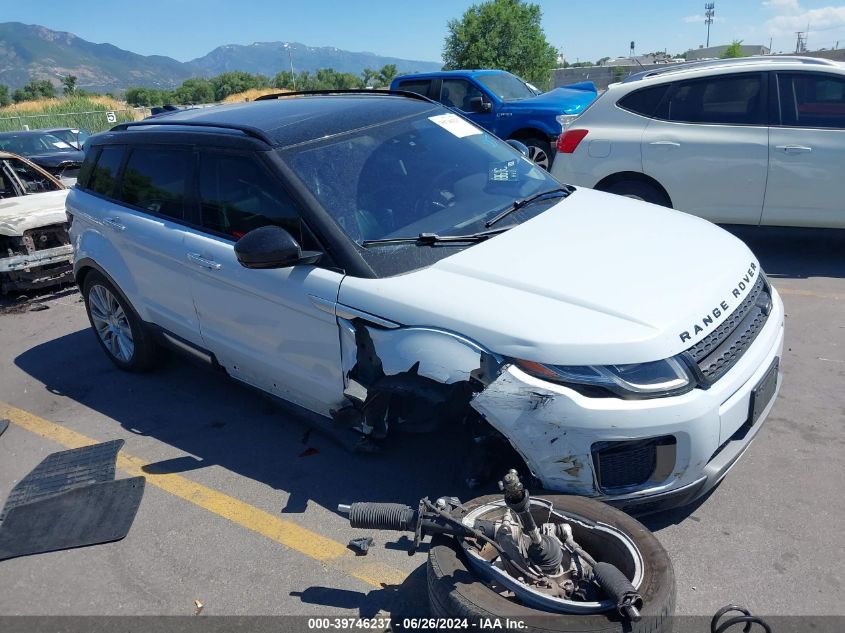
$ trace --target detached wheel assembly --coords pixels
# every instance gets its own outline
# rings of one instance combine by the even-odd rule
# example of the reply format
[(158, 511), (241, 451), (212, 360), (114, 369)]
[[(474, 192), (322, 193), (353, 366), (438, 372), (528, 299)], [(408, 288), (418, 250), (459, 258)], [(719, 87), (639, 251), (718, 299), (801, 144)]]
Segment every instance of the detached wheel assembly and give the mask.
[(510, 471), (500, 484), (504, 494), (481, 497), (465, 503), (453, 498), (422, 499), (417, 509), (399, 504), (361, 503), (340, 506), (338, 510), (348, 514), (352, 527), (414, 531), (412, 554), (424, 536), (433, 534), (427, 567), (428, 591), (432, 616), (464, 620), (476, 625), (497, 618), (522, 619), (525, 630), (543, 632), (670, 632), (676, 593), (674, 571), (666, 552), (651, 532), (632, 517), (603, 503), (580, 497), (560, 495), (532, 498), (523, 487), (515, 471)]

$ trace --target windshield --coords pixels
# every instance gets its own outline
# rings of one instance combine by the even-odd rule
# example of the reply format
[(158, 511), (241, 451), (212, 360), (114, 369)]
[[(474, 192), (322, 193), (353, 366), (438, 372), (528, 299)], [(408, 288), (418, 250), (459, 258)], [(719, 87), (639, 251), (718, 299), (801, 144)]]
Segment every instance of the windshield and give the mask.
[[(455, 114), (436, 108), (422, 113), (313, 141), (280, 150), (284, 159), (350, 238), (360, 246), (365, 241), (432, 233), (440, 235), (465, 235), (485, 230), (485, 223), (519, 199), (561, 186), (558, 182), (508, 145)], [(495, 228), (511, 226), (536, 215), (559, 200), (551, 200), (544, 204), (539, 203), (511, 214)], [(426, 248), (411, 244), (403, 248)]]
[(496, 73), (498, 74), (482, 75), (476, 76), (475, 79), (481, 83), (503, 101), (511, 101), (531, 98), (537, 95), (519, 78), (509, 73)]
[(31, 156), (48, 153), (59, 152), (76, 152), (78, 150), (56, 136), (51, 134), (33, 135), (17, 136), (0, 138), (0, 149), (25, 156)]

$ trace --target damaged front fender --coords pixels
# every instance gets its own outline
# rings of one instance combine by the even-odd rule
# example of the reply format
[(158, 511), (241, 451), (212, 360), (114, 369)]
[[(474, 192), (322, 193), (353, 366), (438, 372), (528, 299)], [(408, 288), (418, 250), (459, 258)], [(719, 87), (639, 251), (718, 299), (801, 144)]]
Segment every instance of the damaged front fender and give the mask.
[(345, 386), (344, 394), (351, 405), (333, 413), (335, 421), (344, 426), (354, 428), (376, 439), (385, 437), (392, 425), (410, 432), (425, 432), (433, 430), (443, 423), (461, 421), (469, 410), (468, 405), (472, 395), (491, 379), (484, 368), (495, 365), (491, 355), (474, 342), (451, 332), (425, 327), (387, 327), (358, 318), (348, 319), (339, 317)]

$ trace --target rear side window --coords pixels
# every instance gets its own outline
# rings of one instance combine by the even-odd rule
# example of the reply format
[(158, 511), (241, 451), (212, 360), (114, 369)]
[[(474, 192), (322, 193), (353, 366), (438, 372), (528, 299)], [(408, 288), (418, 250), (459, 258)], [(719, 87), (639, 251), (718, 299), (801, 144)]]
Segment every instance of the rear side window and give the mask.
[(826, 75), (815, 75), (792, 73), (778, 73), (782, 125), (796, 127), (809, 127), (845, 129), (845, 79)]
[(87, 188), (93, 192), (101, 195), (109, 197), (113, 195), (118, 174), (123, 158), (125, 149), (124, 146), (105, 146), (100, 152), (96, 160), (96, 163), (91, 172)]
[(424, 96), (428, 96), (431, 80), (409, 80), (407, 81), (403, 81), (398, 84), (398, 89), (404, 91), (416, 93)]
[(287, 230), (299, 243), (303, 245), (303, 230), (301, 217), (293, 202), (275, 179), (251, 158), (242, 155), (219, 153), (201, 154), (200, 161), (199, 183), (202, 225), (210, 230), (238, 239), (253, 229), (268, 225), (277, 225)]
[(617, 106), (643, 116), (650, 117), (654, 117), (661, 102), (668, 89), (670, 84), (664, 84), (635, 91), (625, 96), (617, 102)]
[(79, 172), (77, 180), (77, 186), (82, 189), (87, 189), (89, 186), (89, 182), (95, 164), (99, 156), (99, 148), (92, 148), (87, 151)]
[(168, 148), (135, 148), (131, 152), (123, 174), (119, 197), (120, 201), (158, 214), (178, 219), (185, 218), (186, 195), (190, 175), (192, 154), (188, 149)]
[(666, 115), (669, 120), (680, 122), (742, 125), (765, 124), (765, 118), (762, 83), (762, 77), (758, 72), (737, 75), (719, 76), (701, 80), (694, 80), (677, 83), (668, 100)]

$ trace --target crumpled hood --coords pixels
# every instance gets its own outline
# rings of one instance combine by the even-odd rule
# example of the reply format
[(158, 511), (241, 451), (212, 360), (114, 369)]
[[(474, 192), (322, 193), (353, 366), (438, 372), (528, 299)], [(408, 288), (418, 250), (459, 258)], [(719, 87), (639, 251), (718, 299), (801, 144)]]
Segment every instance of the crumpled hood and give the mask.
[(23, 236), (23, 231), (48, 225), (66, 222), (65, 203), (69, 190), (60, 190), (4, 199), (0, 200), (0, 235), (11, 236)]
[(505, 110), (522, 111), (552, 111), (556, 114), (578, 114), (587, 108), (597, 97), (597, 93), (592, 91), (571, 89), (560, 87), (534, 97), (507, 102), (503, 106)]
[(758, 261), (743, 242), (707, 221), (683, 213), (626, 198), (580, 188), (547, 211), (505, 233), (411, 273), (383, 279), (344, 278), (339, 295), (339, 303), (406, 325), (428, 326), (458, 332), (497, 354), (553, 364), (604, 364), (644, 362), (674, 356), (706, 336), (743, 300), (760, 274)]

